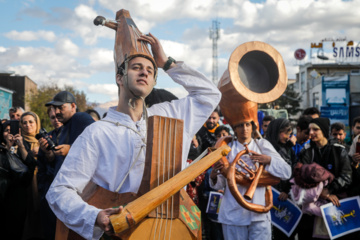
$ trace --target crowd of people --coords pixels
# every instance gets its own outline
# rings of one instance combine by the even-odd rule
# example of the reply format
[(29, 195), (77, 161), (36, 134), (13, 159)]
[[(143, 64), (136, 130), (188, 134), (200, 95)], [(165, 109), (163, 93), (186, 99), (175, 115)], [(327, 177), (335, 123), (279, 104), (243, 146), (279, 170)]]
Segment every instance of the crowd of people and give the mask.
[[(359, 168), (360, 154), (356, 148), (360, 132), (360, 116), (353, 120), (352, 136), (353, 142), (350, 147), (345, 141), (346, 136), (345, 125), (339, 121), (330, 125), (329, 119), (320, 117), (320, 112), (314, 108), (305, 110), (295, 125), (287, 119), (266, 116), (261, 123), (262, 127), (256, 127), (253, 121), (241, 123), (237, 126), (229, 126), (221, 115), (220, 110), (216, 108), (192, 139), (187, 162), (191, 163), (205, 150), (214, 146), (219, 139), (225, 136), (233, 136), (235, 140), (230, 143), (232, 150), (227, 158), (231, 162), (239, 151), (244, 150), (244, 143), (250, 149), (261, 154), (252, 156), (250, 161), (258, 161), (265, 164), (267, 171), (281, 179), (280, 183), (273, 187), (280, 192), (279, 201), (291, 199), (303, 208), (303, 216), (292, 236), (288, 237), (275, 227), (271, 227), (271, 220), (268, 213), (254, 213), (243, 208), (234, 199), (229, 190), (225, 177), (219, 173), (224, 166), (221, 160), (187, 185), (187, 192), (202, 212), (203, 239), (254, 239), (261, 236), (267, 239), (296, 239), (316, 239), (312, 231), (317, 225), (316, 219), (321, 217), (319, 206), (331, 201), (336, 207), (340, 205), (339, 200), (348, 197), (360, 195), (360, 189), (357, 183), (360, 178)], [(56, 217), (46, 198), (46, 194), (69, 152), (71, 146), (88, 125), (101, 119), (96, 110), (88, 110), (83, 113), (76, 110), (76, 100), (70, 92), (62, 91), (54, 96), (53, 100), (45, 104), (53, 129), (48, 133), (41, 129), (39, 116), (33, 112), (25, 112), (21, 107), (14, 107), (9, 110), (10, 120), (4, 119), (1, 126), (1, 167), (1, 196), (1, 210), (7, 218), (1, 217), (1, 225), (6, 233), (14, 239), (55, 239)], [(300, 173), (314, 162), (319, 168), (327, 173), (318, 195), (313, 197), (315, 206), (300, 201), (297, 189), (318, 186), (319, 179), (310, 181)], [(218, 217), (206, 213), (210, 191), (224, 194)], [(254, 203), (264, 204), (264, 190), (258, 188), (253, 199)], [(18, 164), (19, 172), (12, 173), (14, 162)], [(359, 233), (353, 233), (342, 238), (353, 239)], [(246, 187), (239, 186), (240, 192), (244, 192)], [(262, 137), (253, 133), (259, 129)], [(13, 126), (18, 127), (18, 131), (14, 131)], [(17, 120), (20, 125), (13, 125)]]
[[(250, 149), (267, 154), (250, 157), (267, 165), (267, 171), (281, 179), (280, 183), (272, 187), (279, 191), (278, 201), (292, 200), (302, 208), (303, 214), (301, 221), (290, 237), (275, 227), (271, 227), (271, 220), (269, 214), (251, 212), (238, 205), (229, 191), (225, 176), (220, 175), (220, 171), (225, 165), (220, 161), (194, 181), (188, 185), (188, 193), (198, 205), (203, 214), (203, 239), (255, 239), (260, 237), (264, 239), (320, 239), (328, 237), (326, 233), (318, 233), (314, 230), (325, 226), (323, 222), (318, 220), (322, 218), (319, 206), (331, 202), (336, 206), (340, 206), (339, 200), (349, 197), (360, 195), (360, 190), (358, 182), (360, 172), (358, 168), (360, 156), (356, 149), (360, 131), (360, 117), (354, 118), (352, 127), (351, 146), (345, 142), (346, 134), (345, 125), (340, 122), (330, 123), (329, 119), (321, 117), (320, 111), (313, 107), (305, 110), (294, 125), (288, 119), (265, 116), (258, 130), (261, 131), (262, 139), (254, 133), (256, 128), (253, 122), (245, 122), (237, 126), (232, 127), (236, 141), (231, 143), (232, 150), (227, 158), (231, 162), (235, 157), (237, 153), (244, 149), (244, 141)], [(220, 110), (215, 110), (193, 139), (192, 146), (193, 151), (189, 155), (190, 163), (199, 154), (207, 148), (213, 146), (220, 137), (230, 135), (231, 126), (223, 125)], [(208, 202), (209, 191), (216, 191), (224, 193), (217, 220), (205, 214)], [(264, 191), (257, 198), (256, 194), (251, 202), (264, 204)], [(340, 239), (359, 239), (359, 231), (344, 236)], [(315, 171), (323, 174), (322, 178), (318, 179), (311, 175)], [(238, 186), (240, 192), (244, 194), (246, 188)], [(305, 195), (299, 195), (299, 189), (305, 189)], [(315, 194), (309, 190), (317, 189), (315, 196), (306, 194)], [(269, 160), (264, 156), (269, 156)]]
[(94, 122), (93, 117), (89, 114), (97, 111), (92, 110), (87, 113), (77, 112), (75, 97), (69, 92), (63, 91), (54, 96), (53, 101), (43, 104), (47, 107), (47, 111), (53, 130), (48, 133), (40, 125), (41, 121), (36, 113), (30, 111), (26, 112), (20, 107), (13, 107), (9, 109), (9, 113), (10, 119), (3, 119), (1, 126), (1, 143), (0, 147), (1, 153), (1, 191), (0, 206), (2, 214), (1, 221), (1, 229), (5, 236), (11, 236), (11, 239), (54, 239), (56, 223), (56, 218), (54, 214), (50, 209), (45, 196), (52, 182), (60, 168), (72, 144), (87, 126)]
[[(190, 163), (205, 150), (214, 146), (219, 139), (225, 136), (233, 136), (235, 140), (230, 143), (232, 150), (227, 158), (231, 162), (246, 143), (251, 150), (262, 154), (250, 158), (265, 164), (267, 171), (283, 180), (273, 187), (280, 192), (279, 201), (291, 199), (303, 208), (303, 217), (290, 238), (271, 224), (270, 214), (254, 213), (243, 208), (236, 202), (229, 191), (225, 177), (219, 173), (224, 166), (221, 160), (187, 185), (187, 192), (202, 212), (203, 239), (253, 239), (262, 236), (266, 239), (295, 239), (296, 234), (298, 239), (316, 239), (312, 231), (317, 225), (316, 218), (322, 217), (317, 207), (331, 201), (336, 207), (340, 205), (339, 200), (348, 197), (360, 195), (360, 189), (357, 183), (360, 178), (359, 168), (360, 154), (356, 148), (360, 132), (360, 116), (353, 120), (352, 136), (353, 142), (350, 147), (345, 141), (346, 136), (345, 125), (339, 121), (330, 125), (329, 119), (320, 117), (320, 112), (314, 108), (305, 110), (295, 125), (287, 119), (266, 116), (258, 128), (252, 121), (242, 123), (237, 126), (229, 126), (221, 115), (220, 110), (216, 108), (192, 139), (187, 162)], [(33, 112), (25, 112), (21, 107), (14, 107), (9, 110), (10, 120), (4, 119), (1, 126), (1, 167), (1, 196), (1, 210), (7, 218), (1, 217), (1, 225), (6, 233), (14, 239), (55, 239), (56, 217), (46, 198), (46, 194), (76, 138), (92, 123), (101, 119), (98, 113), (91, 109), (83, 113), (76, 111), (76, 100), (71, 93), (63, 91), (54, 96), (53, 100), (45, 104), (53, 129), (48, 133), (41, 129), (39, 116)], [(312, 203), (303, 203), (297, 194), (296, 187), (303, 188), (318, 186), (319, 180), (310, 183), (301, 173), (306, 167), (316, 163), (321, 170), (326, 171), (326, 180), (317, 196), (312, 196), (316, 207), (310, 207)], [(223, 200), (218, 217), (206, 213), (210, 191), (224, 194)], [(264, 204), (264, 191), (258, 188), (253, 199), (254, 203)], [(18, 163), (19, 172), (11, 174), (14, 162)], [(359, 233), (353, 233), (342, 238), (351, 239)], [(262, 137), (253, 133), (259, 129)], [(239, 186), (241, 192), (245, 192), (245, 187)], [(18, 131), (14, 131), (13, 126), (18, 127)], [(13, 125), (17, 120), (20, 125)]]
[[(157, 115), (184, 120), (184, 124), (181, 168), (190, 164), (205, 150), (213, 147), (221, 137), (234, 136), (228, 145), (232, 148), (226, 160), (231, 164), (243, 150), (252, 150), (253, 154), (243, 155), (243, 161), (250, 166), (262, 164), (267, 172), (281, 180), (274, 188), (280, 192), (279, 201), (292, 199), (302, 207), (303, 216), (292, 236), (288, 237), (271, 225), (270, 213), (257, 213), (240, 206), (232, 194), (223, 172), (228, 163), (220, 160), (187, 185), (187, 193), (202, 212), (202, 230), (204, 239), (296, 239), (316, 239), (312, 231), (318, 229), (319, 205), (330, 202), (339, 207), (341, 198), (360, 195), (359, 178), (360, 147), (356, 147), (360, 132), (360, 117), (353, 120), (353, 142), (349, 148), (344, 141), (346, 136), (344, 124), (338, 123), (330, 124), (329, 119), (320, 117), (320, 112), (315, 108), (306, 109), (294, 127), (288, 119), (266, 116), (260, 124), (254, 119), (246, 119), (233, 126), (227, 124), (216, 107), (221, 99), (221, 93), (204, 75), (183, 63), (166, 56), (158, 39), (150, 34), (141, 36), (137, 39), (149, 43), (155, 59), (139, 54), (127, 58), (117, 64), (116, 82), (119, 95), (118, 105), (110, 108), (102, 120), (96, 111), (77, 112), (75, 96), (64, 90), (56, 94), (50, 102), (44, 103), (54, 130), (48, 133), (41, 128), (39, 116), (32, 111), (27, 112), (16, 106), (9, 110), (10, 120), (4, 120), (1, 125), (0, 164), (0, 205), (2, 234), (13, 239), (54, 239), (57, 218), (69, 228), (86, 239), (99, 239), (105, 234), (111, 236), (114, 232), (108, 216), (121, 212), (123, 207), (100, 209), (86, 203), (81, 196), (90, 182), (115, 193), (138, 193), (145, 166), (147, 121), (149, 116)], [(174, 96), (169, 96), (166, 102), (155, 96), (153, 87), (156, 83), (157, 65), (161, 67), (175, 82), (183, 86), (190, 94), (179, 100)], [(217, 217), (205, 212), (211, 190), (223, 194), (222, 203)], [(266, 187), (258, 186), (254, 192), (252, 203), (264, 206)], [(306, 189), (305, 197), (313, 193), (314, 202), (304, 202), (304, 195), (299, 194), (299, 189)], [(239, 184), (236, 189), (243, 194), (248, 187)], [(342, 237), (352, 239), (358, 233)], [(151, 105), (144, 99), (151, 95)], [(317, 170), (324, 174), (308, 174)], [(306, 191), (315, 187), (317, 191)]]

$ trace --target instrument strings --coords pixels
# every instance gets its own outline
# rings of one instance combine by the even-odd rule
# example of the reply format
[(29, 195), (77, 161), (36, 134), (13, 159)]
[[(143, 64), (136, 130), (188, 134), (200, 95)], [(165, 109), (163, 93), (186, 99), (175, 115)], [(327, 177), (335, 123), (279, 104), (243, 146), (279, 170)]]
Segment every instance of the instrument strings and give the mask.
[[(158, 217), (158, 213), (159, 207), (157, 207), (155, 211), (156, 215), (155, 226), (154, 235), (153, 239), (157, 239), (155, 238), (156, 234), (159, 220)], [(160, 164), (157, 164), (157, 186), (161, 185), (160, 184)], [(160, 139), (160, 133), (162, 132), (161, 125), (161, 117), (159, 117), (158, 130), (158, 139)], [(158, 153), (162, 152), (161, 151), (161, 142), (163, 141), (159, 141), (158, 146)], [(160, 160), (161, 158), (159, 153), (156, 161), (158, 162), (156, 163), (160, 163)]]
[[(165, 181), (165, 176), (166, 166), (166, 162), (164, 162), (166, 154), (167, 146), (168, 142), (166, 141), (167, 139), (167, 122), (168, 121), (164, 120), (164, 128), (163, 132), (164, 138), (162, 142), (163, 142), (163, 150), (162, 159), (160, 159), (162, 162), (163, 163), (162, 182), (163, 184)], [(164, 206), (167, 202), (168, 202), (168, 200), (161, 204), (160, 222), (159, 225), (160, 223), (159, 235), (158, 239), (160, 239), (163, 225)]]
[[(134, 35), (135, 44), (134, 44), (136, 48), (136, 51), (139, 52), (138, 45), (138, 41), (137, 41), (141, 34), (141, 33), (134, 25), (130, 25), (133, 31)], [(150, 56), (151, 54), (149, 50), (146, 46), (144, 42), (142, 41), (140, 41), (141, 50), (142, 52), (146, 51)]]
[[(174, 204), (174, 196), (172, 196), (171, 199), (172, 200), (171, 203), (172, 203), (171, 208), (171, 221), (173, 218)], [(177, 136), (177, 132), (175, 127), (173, 128), (174, 130), (174, 142), (173, 146), (174, 146), (178, 145), (176, 143), (177, 138), (178, 140)], [(173, 154), (172, 158), (173, 162), (172, 166), (175, 166), (175, 151), (172, 151), (172, 156)], [(173, 221), (170, 222), (170, 225), (169, 240), (171, 237), (172, 223)], [(175, 176), (175, 167), (173, 167), (172, 176)], [(175, 120), (175, 126), (177, 126), (177, 120)]]
[[(168, 119), (159, 118), (158, 133), (158, 144), (157, 171), (157, 184), (159, 185), (176, 175), (176, 152), (170, 146), (176, 146), (177, 134), (176, 124), (177, 126), (177, 120), (173, 121), (172, 119), (166, 120)], [(155, 210), (156, 215), (153, 239), (160, 239), (163, 232), (163, 239), (171, 238), (172, 224), (174, 213), (174, 196), (170, 196), (172, 197), (168, 199)], [(168, 221), (170, 216), (170, 222)], [(167, 218), (164, 220), (163, 218)]]

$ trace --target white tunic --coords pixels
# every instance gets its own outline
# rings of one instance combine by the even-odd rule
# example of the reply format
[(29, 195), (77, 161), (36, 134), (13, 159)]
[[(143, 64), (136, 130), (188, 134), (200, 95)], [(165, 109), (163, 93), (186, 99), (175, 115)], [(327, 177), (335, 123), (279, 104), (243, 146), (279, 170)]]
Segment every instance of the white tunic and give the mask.
[(356, 144), (358, 141), (360, 135), (358, 135), (354, 138), (349, 150), (348, 155), (352, 157), (356, 152)]
[[(129, 115), (117, 112), (115, 107), (109, 109), (105, 120), (119, 123), (128, 127), (120, 126), (104, 121), (97, 121), (85, 129), (72, 146), (62, 166), (50, 188), (46, 196), (50, 206), (56, 216), (70, 228), (86, 239), (99, 239), (103, 233), (95, 224), (96, 218), (100, 210), (84, 202), (79, 195), (90, 180), (107, 190), (116, 191), (140, 151), (140, 156), (119, 192), (138, 192), (144, 170), (145, 152), (146, 126), (145, 119), (137, 122), (132, 121)], [(192, 138), (220, 101), (221, 95), (217, 88), (203, 75), (182, 63), (177, 62), (176, 67), (169, 69), (167, 72), (175, 82), (179, 83), (189, 92), (188, 96), (182, 99), (154, 105), (148, 109), (148, 116), (157, 115), (175, 118), (184, 120), (183, 147), (183, 160), (182, 164), (184, 167)]]
[[(238, 204), (232, 195), (228, 187), (226, 179), (223, 175), (217, 175), (217, 182), (215, 186), (210, 178), (210, 186), (217, 190), (224, 188), (226, 185), (224, 196), (221, 203), (218, 220), (224, 224), (240, 226), (247, 226), (251, 224), (251, 222), (258, 221), (270, 220), (270, 212), (265, 214), (253, 212), (245, 209)], [(271, 143), (264, 139), (257, 140), (258, 146), (253, 139), (249, 144), (248, 148), (258, 153), (271, 156), (271, 163), (265, 166), (265, 170), (275, 176), (284, 180), (290, 178), (291, 174), (291, 167), (285, 162), (274, 148)], [(231, 150), (227, 157), (230, 163), (232, 163), (237, 154), (241, 151), (245, 149), (243, 145), (237, 141), (232, 141), (229, 145)], [(265, 187), (257, 187), (255, 193), (251, 202), (260, 205), (265, 205)], [(243, 155), (242, 159), (249, 165), (254, 165), (248, 155)], [(238, 185), (239, 192), (243, 195), (246, 191), (247, 187)]]

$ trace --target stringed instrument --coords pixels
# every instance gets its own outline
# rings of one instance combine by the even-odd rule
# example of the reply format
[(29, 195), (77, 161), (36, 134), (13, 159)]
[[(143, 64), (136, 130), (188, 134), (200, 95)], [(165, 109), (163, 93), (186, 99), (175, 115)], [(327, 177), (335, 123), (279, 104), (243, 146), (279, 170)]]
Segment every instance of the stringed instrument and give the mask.
[[(88, 184), (82, 196), (83, 200), (89, 204), (101, 209), (122, 205), (126, 205), (120, 214), (109, 216), (116, 235), (111, 237), (115, 239), (201, 239), (201, 215), (200, 211), (187, 194), (183, 187), (228, 153), (231, 149), (226, 145), (222, 146), (199, 161), (195, 162), (185, 169), (181, 171), (183, 122), (182, 120), (157, 116), (153, 116), (148, 118), (148, 130), (146, 156), (144, 172), (138, 193), (117, 193), (109, 191), (92, 183)], [(83, 239), (76, 233), (66, 227), (63, 223), (58, 220), (56, 234), (56, 239)]]
[[(101, 209), (126, 205), (120, 214), (112, 215), (110, 218), (115, 234), (112, 239), (201, 239), (201, 212), (182, 188), (207, 169), (230, 151), (229, 147), (224, 145), (201, 160), (193, 163), (181, 172), (183, 141), (183, 121), (181, 120), (157, 116), (153, 116), (148, 119), (148, 127), (145, 166), (140, 186), (138, 193), (119, 193), (109, 191), (90, 182), (83, 191), (82, 198), (89, 204)], [(128, 11), (122, 9), (116, 13), (116, 21), (111, 21), (99, 16), (94, 21), (94, 25), (104, 25), (116, 31), (115, 52), (114, 56), (117, 68), (127, 63), (131, 58), (139, 56), (144, 57), (156, 64), (145, 42), (138, 41), (138, 37), (142, 34), (136, 26)], [(62, 222), (57, 221), (56, 239), (82, 239), (79, 235), (66, 227)]]

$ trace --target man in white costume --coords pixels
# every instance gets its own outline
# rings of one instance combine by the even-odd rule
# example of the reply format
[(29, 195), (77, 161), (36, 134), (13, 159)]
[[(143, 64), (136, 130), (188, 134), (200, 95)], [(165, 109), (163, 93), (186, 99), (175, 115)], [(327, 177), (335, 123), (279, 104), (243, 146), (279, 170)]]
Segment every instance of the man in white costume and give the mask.
[(103, 233), (111, 233), (111, 227), (109, 216), (121, 212), (120, 208), (99, 209), (84, 202), (79, 195), (90, 181), (108, 190), (121, 193), (128, 192), (138, 192), (144, 170), (147, 128), (146, 123), (146, 111), (148, 116), (157, 115), (175, 118), (184, 120), (182, 167), (184, 167), (192, 138), (216, 107), (222, 95), (215, 86), (202, 74), (191, 68), (182, 62), (175, 62), (171, 57), (167, 58), (158, 39), (150, 34), (140, 36), (138, 40), (149, 43), (157, 66), (162, 67), (175, 82), (181, 85), (188, 91), (189, 95), (182, 99), (156, 104), (146, 110), (144, 106), (144, 99), (152, 90), (156, 82), (154, 76), (157, 68), (148, 58), (136, 56), (130, 59), (128, 63), (116, 77), (116, 82), (120, 89), (118, 105), (109, 109), (106, 118), (91, 125), (81, 134), (73, 145), (60, 170), (46, 196), (50, 206), (56, 215), (65, 225), (79, 234), (86, 239), (99, 239)]
[[(210, 186), (215, 189), (219, 190), (225, 187), (225, 191), (220, 208), (218, 220), (222, 224), (223, 232), (225, 240), (232, 240), (236, 239), (247, 240), (269, 240), (272, 238), (271, 231), (271, 219), (270, 212), (266, 213), (256, 213), (248, 210), (239, 205), (231, 193), (227, 184), (226, 178), (218, 172), (223, 168), (224, 164), (220, 161), (215, 164), (210, 176)], [(251, 156), (243, 155), (242, 158), (249, 166), (254, 166), (253, 161), (261, 163), (265, 165), (265, 170), (275, 176), (284, 180), (290, 178), (291, 174), (291, 167), (281, 157), (274, 148), (271, 143), (264, 139), (252, 139), (252, 133), (255, 128), (253, 121), (244, 121), (233, 127), (234, 133), (237, 138), (228, 144), (232, 149), (227, 158), (230, 164), (239, 152), (245, 149), (244, 144), (248, 144), (248, 149), (258, 153)], [(257, 187), (255, 193), (251, 202), (260, 205), (265, 205), (265, 187)], [(239, 192), (243, 195), (246, 191), (247, 187), (238, 185)]]

